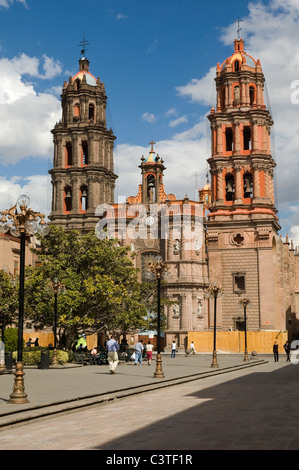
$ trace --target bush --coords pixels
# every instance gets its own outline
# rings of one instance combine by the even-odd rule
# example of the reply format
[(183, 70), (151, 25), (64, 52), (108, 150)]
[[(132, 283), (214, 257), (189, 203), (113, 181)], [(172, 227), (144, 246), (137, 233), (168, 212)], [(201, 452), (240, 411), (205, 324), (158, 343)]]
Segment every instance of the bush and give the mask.
[[(30, 351), (28, 347), (24, 352), (23, 350), (23, 364), (26, 365), (34, 365), (38, 366), (40, 364), (41, 360), (41, 350), (47, 350), (46, 348), (42, 348), (38, 347), (40, 348), (31, 348), (31, 350)], [(59, 363), (64, 363), (68, 362), (69, 358), (68, 352), (60, 350), (57, 350), (57, 359)], [(52, 362), (53, 358), (53, 350), (50, 350), (50, 363)], [(13, 359), (16, 360), (17, 358), (17, 351), (13, 351)]]
[[(18, 329), (14, 328), (6, 328), (4, 332), (4, 339), (5, 351), (9, 351), (11, 352), (17, 350), (18, 346)], [(23, 346), (25, 343), (25, 341), (23, 341)]]

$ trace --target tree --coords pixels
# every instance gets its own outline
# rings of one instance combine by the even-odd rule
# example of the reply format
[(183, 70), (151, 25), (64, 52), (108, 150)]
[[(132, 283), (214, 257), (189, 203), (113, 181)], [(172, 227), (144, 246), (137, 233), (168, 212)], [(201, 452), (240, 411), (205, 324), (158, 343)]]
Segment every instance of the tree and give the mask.
[(18, 303), (18, 289), (10, 275), (3, 270), (0, 270), (0, 326), (4, 329), (8, 325), (14, 323), (17, 315)]
[(39, 236), (40, 248), (33, 250), (38, 256), (41, 263), (36, 267), (28, 267), (26, 271), (25, 295), (26, 303), (26, 316), (35, 322), (47, 326), (54, 326), (54, 294), (51, 288), (51, 282), (56, 276), (65, 290), (58, 297), (58, 325), (63, 329), (69, 345), (79, 331), (90, 332), (112, 330), (126, 331), (133, 329), (146, 327), (146, 307), (142, 300), (142, 288), (137, 278), (137, 274), (132, 261), (128, 255), (128, 248), (119, 246), (116, 240), (100, 240), (92, 233), (81, 237), (77, 231), (66, 233), (61, 227), (51, 226), (49, 234), (45, 237)]

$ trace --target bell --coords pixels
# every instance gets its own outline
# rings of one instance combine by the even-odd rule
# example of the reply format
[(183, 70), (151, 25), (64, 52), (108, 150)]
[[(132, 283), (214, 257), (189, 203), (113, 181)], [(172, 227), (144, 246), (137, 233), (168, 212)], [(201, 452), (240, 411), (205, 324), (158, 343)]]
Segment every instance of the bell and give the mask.
[(250, 178), (245, 178), (244, 181), (244, 197), (247, 198), (251, 197), (251, 182)]
[(233, 193), (233, 185), (231, 180), (230, 179), (227, 183), (226, 188), (226, 193), (229, 194)]
[(87, 197), (87, 193), (86, 189), (83, 189), (82, 192), (82, 197), (86, 198)]
[(71, 192), (68, 190), (66, 194), (65, 198), (71, 198)]

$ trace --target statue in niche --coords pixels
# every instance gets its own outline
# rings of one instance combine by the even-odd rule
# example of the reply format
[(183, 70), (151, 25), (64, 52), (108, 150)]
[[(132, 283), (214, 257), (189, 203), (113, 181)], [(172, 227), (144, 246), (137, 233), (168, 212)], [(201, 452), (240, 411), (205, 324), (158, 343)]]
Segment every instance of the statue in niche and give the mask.
[(199, 318), (203, 318), (203, 309), (202, 302), (200, 299), (198, 302), (198, 306), (197, 313)]
[(179, 251), (180, 247), (180, 243), (179, 240), (175, 240), (174, 245), (174, 250), (175, 252)]
[(180, 308), (179, 303), (178, 305), (177, 303), (173, 305), (173, 316), (178, 317), (180, 314)]

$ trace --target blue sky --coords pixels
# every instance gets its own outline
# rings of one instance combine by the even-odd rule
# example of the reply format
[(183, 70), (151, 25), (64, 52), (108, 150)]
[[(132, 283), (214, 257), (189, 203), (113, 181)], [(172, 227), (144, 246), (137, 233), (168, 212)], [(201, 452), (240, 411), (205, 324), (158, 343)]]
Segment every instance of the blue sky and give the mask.
[(275, 124), (272, 133), (273, 155), (277, 163), (276, 175), (277, 203), (283, 234), (289, 232), (299, 246), (299, 194), (297, 180), (299, 161), (298, 153), (299, 135), (298, 105), (291, 102), (291, 83), (299, 79), (299, 0), (242, 1), (210, 2), (197, 0), (99, 0), (0, 0), (0, 134), (0, 208), (7, 208), (21, 192), (30, 193), (33, 208), (49, 213), (51, 200), (51, 187), (48, 171), (52, 166), (53, 148), (51, 130), (61, 115), (60, 95), (64, 80), (77, 72), (83, 34), (89, 43), (86, 55), (90, 61), (90, 71), (104, 82), (108, 98), (107, 119), (117, 138), (114, 152), (116, 172), (119, 176), (114, 197), (136, 195), (140, 179), (140, 157), (148, 153), (150, 140), (156, 141), (156, 150), (165, 162), (165, 190), (183, 198), (186, 192), (191, 199), (197, 197), (197, 187), (205, 183), (206, 160), (210, 150), (210, 130), (206, 115), (214, 103), (214, 81), (216, 64), (232, 54), (237, 28), (235, 20), (241, 17), (241, 35), (245, 41), (245, 50), (261, 62), (266, 79), (271, 109)]

